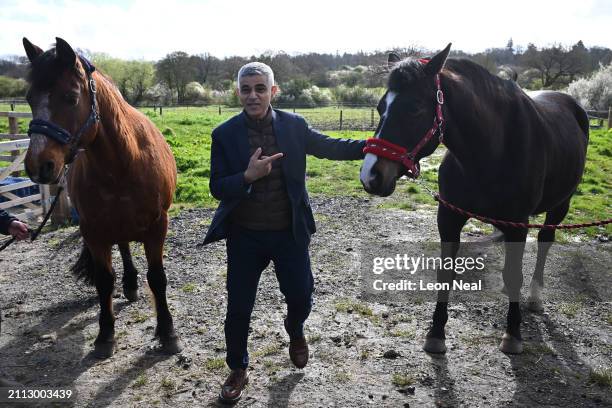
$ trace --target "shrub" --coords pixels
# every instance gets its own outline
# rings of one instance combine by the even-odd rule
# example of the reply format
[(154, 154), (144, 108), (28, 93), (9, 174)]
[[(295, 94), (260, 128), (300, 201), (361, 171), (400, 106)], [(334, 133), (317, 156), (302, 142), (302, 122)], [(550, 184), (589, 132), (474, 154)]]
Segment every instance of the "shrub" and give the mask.
[(217, 103), (226, 105), (232, 107), (239, 107), (241, 106), (239, 98), (236, 93), (237, 85), (235, 81), (231, 81), (226, 89), (227, 90), (217, 92), (216, 95)]
[(332, 71), (328, 73), (328, 79), (331, 85), (337, 86), (344, 85), (350, 87), (354, 87), (364, 83), (364, 72), (361, 70), (355, 70), (349, 67), (345, 67), (346, 69), (336, 71)]
[(4, 76), (0, 76), (0, 97), (24, 97), (26, 93), (27, 89), (27, 83), (22, 79), (17, 79)]
[(519, 85), (523, 88), (533, 90), (540, 89), (542, 88), (542, 84), (540, 72), (536, 69), (530, 68), (518, 73), (518, 77), (517, 81)]
[(349, 87), (341, 85), (331, 90), (337, 103), (344, 104), (364, 104), (373, 106), (376, 105), (382, 94), (378, 88), (365, 88), (357, 86), (353, 87)]
[(287, 98), (297, 99), (302, 93), (305, 89), (311, 88), (311, 83), (307, 79), (301, 78), (296, 78), (298, 79), (293, 79), (281, 85), (280, 88), (281, 95)]
[(313, 101), (313, 106), (327, 106), (331, 104), (332, 98), (331, 94), (329, 90), (323, 90), (316, 86), (311, 86), (311, 87), (303, 90), (300, 98), (305, 98)]
[(304, 88), (303, 85), (291, 84), (288, 91), (284, 88), (282, 88), (280, 93), (276, 97), (274, 102), (280, 105), (285, 104), (295, 105), (296, 106), (313, 108), (311, 107), (327, 106), (331, 104), (332, 100), (331, 94), (328, 90), (324, 90), (316, 86), (309, 86)]
[(213, 101), (212, 92), (204, 87), (199, 83), (194, 81), (187, 84), (186, 86), (184, 99), (186, 103), (191, 103), (199, 105), (202, 104), (202, 105), (211, 103)]
[(155, 104), (162, 104), (166, 105), (171, 103), (172, 99), (172, 92), (167, 86), (160, 83), (158, 83), (153, 86), (147, 89), (144, 96), (144, 101)]
[(601, 110), (608, 110), (608, 106), (612, 106), (612, 63), (605, 66), (600, 66), (600, 69), (593, 74), (590, 78), (581, 78), (571, 83), (566, 91), (580, 102), (585, 109)]

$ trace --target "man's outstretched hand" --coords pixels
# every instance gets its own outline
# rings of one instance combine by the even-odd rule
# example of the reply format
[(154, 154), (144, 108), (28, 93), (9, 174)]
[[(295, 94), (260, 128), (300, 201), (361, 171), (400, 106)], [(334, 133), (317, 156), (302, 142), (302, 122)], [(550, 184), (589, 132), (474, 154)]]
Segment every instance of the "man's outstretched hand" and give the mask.
[(261, 148), (257, 148), (253, 155), (250, 158), (248, 166), (244, 174), (244, 180), (246, 184), (250, 184), (259, 179), (266, 176), (271, 172), (272, 166), (272, 162), (282, 157), (283, 157), (283, 153), (278, 153), (271, 156), (261, 156), (262, 150)]

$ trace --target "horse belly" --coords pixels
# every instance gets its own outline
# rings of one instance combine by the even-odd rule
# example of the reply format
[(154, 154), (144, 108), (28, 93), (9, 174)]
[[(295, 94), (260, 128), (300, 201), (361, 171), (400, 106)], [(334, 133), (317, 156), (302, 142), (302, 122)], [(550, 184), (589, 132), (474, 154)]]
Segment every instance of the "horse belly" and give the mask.
[(101, 240), (111, 243), (130, 241), (142, 241), (147, 237), (147, 233), (160, 222), (162, 214), (161, 206), (146, 205), (153, 201), (148, 197), (135, 197), (131, 195), (100, 194), (89, 197), (81, 197), (75, 204), (79, 213), (80, 225), (83, 234), (95, 236), (97, 240)]

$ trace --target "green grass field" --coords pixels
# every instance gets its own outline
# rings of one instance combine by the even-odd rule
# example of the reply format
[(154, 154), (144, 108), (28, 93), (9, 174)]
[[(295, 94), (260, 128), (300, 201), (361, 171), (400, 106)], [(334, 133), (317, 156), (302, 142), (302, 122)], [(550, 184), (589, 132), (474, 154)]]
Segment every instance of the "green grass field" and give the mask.
[[(177, 208), (188, 206), (214, 207), (218, 204), (210, 194), (208, 186), (210, 170), (210, 134), (215, 127), (237, 113), (237, 109), (223, 108), (220, 116), (217, 107), (205, 108), (177, 108), (165, 109), (162, 116), (150, 109), (143, 109), (144, 113), (154, 122), (166, 138), (176, 157), (179, 178), (175, 201)], [(592, 130), (586, 169), (582, 183), (573, 199), (569, 214), (564, 223), (576, 223), (612, 217), (612, 131)], [(359, 181), (359, 169), (362, 161), (338, 162), (308, 157), (307, 168), (307, 187), (310, 195), (343, 196), (367, 196)], [(396, 193), (382, 206), (410, 210), (422, 205), (436, 205), (431, 197), (420, 187), (409, 181), (399, 181)], [(434, 189), (436, 185), (437, 175), (437, 163), (441, 160), (443, 148), (439, 148), (435, 155), (427, 159), (429, 166), (422, 162), (422, 167), (432, 167), (423, 171), (422, 178)], [(337, 119), (338, 108), (320, 108), (312, 111), (306, 109), (296, 111), (307, 118), (315, 112), (319, 117), (328, 115), (331, 122)], [(362, 139), (369, 137), (372, 132), (354, 131), (327, 131), (328, 136)], [(362, 118), (371, 114), (369, 109), (354, 109), (343, 112), (344, 118)], [(3, 118), (0, 122), (0, 133), (7, 131), (8, 121)], [(591, 228), (582, 231), (592, 236), (602, 232), (597, 228)], [(21, 120), (20, 129), (25, 133), (28, 122)], [(543, 216), (534, 218), (534, 222), (543, 222)], [(608, 225), (605, 231), (612, 235), (612, 226)], [(8, 110), (8, 106), (0, 106), (0, 111)], [(26, 106), (18, 106), (19, 110), (27, 111)]]

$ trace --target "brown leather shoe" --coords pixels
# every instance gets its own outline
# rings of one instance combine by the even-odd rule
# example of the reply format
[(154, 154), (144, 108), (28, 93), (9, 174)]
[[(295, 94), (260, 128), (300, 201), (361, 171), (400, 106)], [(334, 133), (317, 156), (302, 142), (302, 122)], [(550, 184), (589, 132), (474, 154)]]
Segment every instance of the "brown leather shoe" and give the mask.
[(307, 364), (309, 357), (309, 350), (307, 342), (304, 336), (300, 338), (292, 339), (290, 340), (289, 351), (290, 358), (293, 364), (298, 368), (304, 368)]
[(241, 398), (243, 391), (245, 387), (248, 383), (248, 375), (246, 369), (233, 369), (223, 385), (219, 396), (220, 400), (225, 403), (233, 403), (237, 402)]

